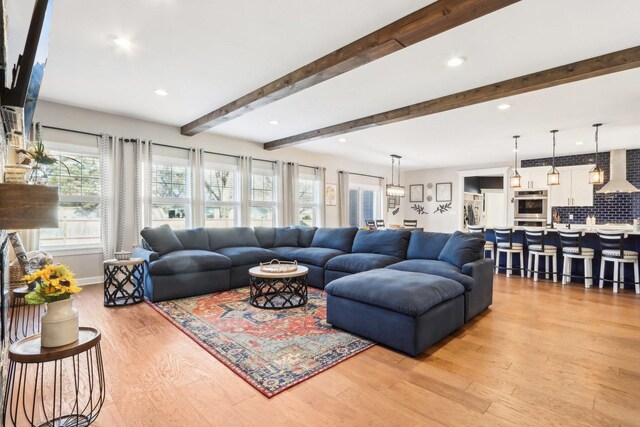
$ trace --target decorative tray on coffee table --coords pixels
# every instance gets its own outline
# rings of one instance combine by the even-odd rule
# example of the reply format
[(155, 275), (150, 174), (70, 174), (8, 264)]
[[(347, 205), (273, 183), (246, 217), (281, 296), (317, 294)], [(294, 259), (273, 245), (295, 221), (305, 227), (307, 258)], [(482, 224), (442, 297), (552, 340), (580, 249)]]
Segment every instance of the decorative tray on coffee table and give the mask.
[(260, 263), (260, 271), (267, 273), (286, 273), (295, 272), (298, 268), (297, 261), (290, 262), (286, 261), (281, 261), (274, 259), (267, 263)]

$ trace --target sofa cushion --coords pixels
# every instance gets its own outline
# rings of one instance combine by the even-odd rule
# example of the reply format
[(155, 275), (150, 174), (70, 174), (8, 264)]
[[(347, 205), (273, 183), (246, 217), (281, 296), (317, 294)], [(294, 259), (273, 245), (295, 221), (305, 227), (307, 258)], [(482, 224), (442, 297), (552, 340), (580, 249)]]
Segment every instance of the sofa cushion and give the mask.
[(233, 227), (229, 228), (208, 228), (207, 230), (209, 237), (209, 243), (211, 251), (216, 251), (221, 248), (238, 247), (260, 247), (253, 229), (249, 227)]
[(275, 234), (274, 247), (294, 247), (298, 245), (298, 239), (300, 230), (296, 228), (290, 228), (276, 228)]
[(176, 236), (182, 245), (184, 249), (209, 250), (209, 241), (207, 231), (203, 228), (198, 228), (194, 229), (176, 230), (174, 232)]
[(145, 227), (140, 233), (143, 238), (152, 250), (161, 256), (171, 252), (184, 249), (181, 243), (169, 225), (164, 224), (158, 227)]
[(325, 291), (332, 296), (343, 298), (379, 307), (410, 316), (419, 316), (440, 303), (454, 298), (464, 293), (464, 287), (456, 281), (442, 277), (419, 273), (407, 272), (385, 269), (377, 269), (336, 279), (325, 287)]
[(149, 272), (153, 275), (167, 275), (226, 269), (231, 268), (231, 260), (227, 257), (217, 253), (201, 250), (179, 250), (165, 255), (156, 261), (149, 263)]
[(311, 247), (314, 236), (318, 228), (314, 227), (299, 226), (297, 227), (300, 231), (297, 246), (302, 247)]
[(474, 285), (474, 281), (471, 276), (462, 272), (460, 268), (445, 261), (431, 260), (405, 260), (389, 266), (385, 268), (401, 271), (405, 271), (429, 274), (445, 277), (456, 281), (460, 283), (469, 291)]
[(411, 233), (404, 230), (359, 230), (356, 235), (353, 244), (352, 253), (367, 253), (388, 255), (399, 258), (406, 258), (407, 249)]
[(316, 248), (312, 247), (308, 248), (292, 247), (280, 247), (271, 249), (279, 255), (279, 259), (283, 259), (290, 261), (299, 261), (297, 262), (323, 267), (331, 259), (337, 256), (345, 254), (344, 252), (335, 249), (325, 248)]
[(356, 253), (354, 254), (347, 254), (338, 256), (333, 258), (326, 263), (325, 269), (352, 273), (356, 273), (384, 267), (402, 261), (401, 258), (381, 254), (361, 253)]
[(312, 242), (311, 247), (318, 247), (336, 249), (345, 252), (351, 252), (353, 241), (358, 229), (355, 227), (349, 227), (345, 228), (320, 228), (315, 233)]
[(276, 229), (272, 227), (254, 227), (254, 232), (257, 239), (261, 248), (271, 248), (274, 246), (275, 236)]
[(427, 232), (417, 230), (412, 231), (407, 253), (407, 259), (426, 259), (437, 260), (443, 248), (449, 239), (451, 235), (447, 233)]
[(219, 249), (215, 251), (231, 259), (232, 266), (239, 266), (257, 264), (270, 261), (279, 257), (277, 254), (271, 250), (257, 247), (228, 247)]
[(460, 268), (465, 264), (482, 258), (485, 244), (486, 243), (485, 239), (478, 236), (458, 231), (455, 231), (451, 236), (442, 250), (438, 258), (441, 261), (446, 261)]

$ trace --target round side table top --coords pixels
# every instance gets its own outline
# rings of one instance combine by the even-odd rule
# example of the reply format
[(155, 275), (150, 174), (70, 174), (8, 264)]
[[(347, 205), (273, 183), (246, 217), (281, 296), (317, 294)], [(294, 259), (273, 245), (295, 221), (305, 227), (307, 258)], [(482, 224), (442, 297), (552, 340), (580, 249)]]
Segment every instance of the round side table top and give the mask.
[(135, 265), (141, 264), (145, 261), (141, 258), (131, 258), (127, 260), (121, 260), (113, 259), (105, 260), (104, 263), (106, 265), (118, 266)]
[(66, 346), (46, 348), (41, 346), (41, 334), (32, 335), (21, 339), (10, 346), (9, 351), (9, 360), (22, 363), (39, 363), (63, 359), (83, 352), (93, 347), (100, 341), (101, 337), (100, 331), (91, 327), (79, 327), (79, 340)]
[(23, 286), (12, 290), (14, 291), (13, 292), (14, 296), (18, 296), (23, 297), (31, 292), (31, 290), (29, 290), (28, 286)]
[(260, 269), (260, 266), (257, 266), (250, 269), (249, 272), (250, 275), (259, 278), (271, 279), (284, 278), (288, 278), (299, 277), (308, 274), (308, 268), (303, 266), (298, 266), (296, 271), (289, 272), (275, 273), (265, 272)]

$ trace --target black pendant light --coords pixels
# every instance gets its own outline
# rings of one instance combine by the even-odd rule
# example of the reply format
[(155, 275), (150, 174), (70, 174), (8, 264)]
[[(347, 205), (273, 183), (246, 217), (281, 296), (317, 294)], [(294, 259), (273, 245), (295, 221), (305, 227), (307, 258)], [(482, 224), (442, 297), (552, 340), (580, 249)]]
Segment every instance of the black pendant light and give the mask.
[(597, 124), (593, 124), (593, 127), (595, 127), (595, 142), (596, 146), (595, 157), (595, 165), (589, 172), (589, 184), (600, 185), (604, 183), (604, 170), (598, 166), (598, 153), (599, 149), (598, 144), (598, 133), (599, 127), (603, 124), (599, 123)]
[(552, 165), (552, 169), (548, 172), (547, 177), (547, 184), (551, 186), (560, 185), (560, 175), (559, 171), (555, 168), (555, 158), (556, 138), (556, 134), (559, 130), (551, 130), (553, 137), (553, 150)]
[[(392, 197), (405, 197), (405, 187), (400, 185), (400, 162), (401, 156), (393, 154), (391, 155), (392, 161), (392, 166), (391, 177), (392, 183), (386, 186), (386, 192), (387, 196)], [(394, 178), (395, 163), (396, 159), (398, 162), (397, 173), (398, 179), (398, 183), (396, 186)]]
[(514, 145), (515, 160), (514, 163), (514, 173), (510, 178), (510, 187), (513, 188), (520, 188), (521, 186), (521, 177), (517, 170), (518, 162), (517, 158), (518, 148), (518, 141), (519, 135), (515, 135), (517, 136), (513, 136), (515, 142)]

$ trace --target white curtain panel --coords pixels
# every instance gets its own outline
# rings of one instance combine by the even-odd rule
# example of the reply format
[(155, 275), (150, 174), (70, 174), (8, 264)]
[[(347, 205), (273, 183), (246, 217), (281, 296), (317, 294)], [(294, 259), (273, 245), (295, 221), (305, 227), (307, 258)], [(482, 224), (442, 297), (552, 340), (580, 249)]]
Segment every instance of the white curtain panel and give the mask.
[(241, 156), (238, 161), (240, 180), (240, 197), (241, 203), (240, 210), (241, 226), (250, 226), (251, 222), (250, 218), (251, 180), (252, 158), (250, 157)]
[(384, 177), (381, 177), (379, 180), (380, 191), (379, 191), (381, 202), (378, 204), (379, 206), (378, 218), (385, 220), (385, 224), (387, 224), (387, 219), (386, 215), (387, 211), (387, 206), (386, 185), (386, 181)]
[(196, 223), (194, 219), (194, 214), (199, 210), (193, 205), (195, 204), (193, 195), (197, 194), (194, 187), (195, 183), (199, 181), (198, 179), (194, 179), (194, 174), (196, 170), (195, 163), (195, 157), (194, 155), (195, 149), (189, 149), (187, 157), (187, 170), (188, 172), (186, 177), (187, 193), (188, 200), (191, 202), (187, 205), (186, 222), (186, 228), (193, 228)]
[(338, 174), (338, 198), (339, 220), (340, 226), (345, 227), (349, 226), (349, 173), (345, 171), (340, 171)]
[(281, 212), (279, 224), (281, 226), (289, 226), (296, 225), (298, 220), (298, 215), (299, 205), (298, 200), (299, 196), (298, 192), (299, 170), (299, 163), (286, 163), (278, 162), (278, 165), (281, 172), (280, 175), (281, 188), (280, 195), (281, 202), (279, 211)]
[(151, 202), (152, 198), (151, 189), (153, 157), (153, 145), (152, 141), (144, 141), (137, 139), (128, 141), (133, 143), (134, 149), (135, 170), (133, 203), (134, 207), (134, 225), (135, 235), (130, 241), (125, 243), (132, 245), (140, 243), (140, 237), (139, 232), (145, 227), (151, 226), (151, 210), (152, 206)]
[(103, 247), (103, 259), (112, 258), (114, 252), (122, 249), (124, 234), (124, 211), (125, 189), (124, 140), (102, 133), (98, 140), (99, 148), (99, 156), (101, 180), (101, 236)]
[(195, 160), (194, 162), (195, 166), (192, 170), (193, 182), (196, 184), (193, 191), (193, 194), (199, 194), (199, 197), (193, 198), (192, 197), (193, 225), (199, 227), (204, 227), (206, 215), (205, 212), (205, 196), (204, 192), (205, 188), (204, 181), (204, 172), (205, 168), (204, 153), (204, 149), (199, 149), (195, 151)]
[(318, 186), (318, 213), (317, 226), (321, 227), (325, 227), (326, 221), (326, 202), (325, 197), (326, 173), (326, 169), (322, 167), (315, 168), (316, 185)]

